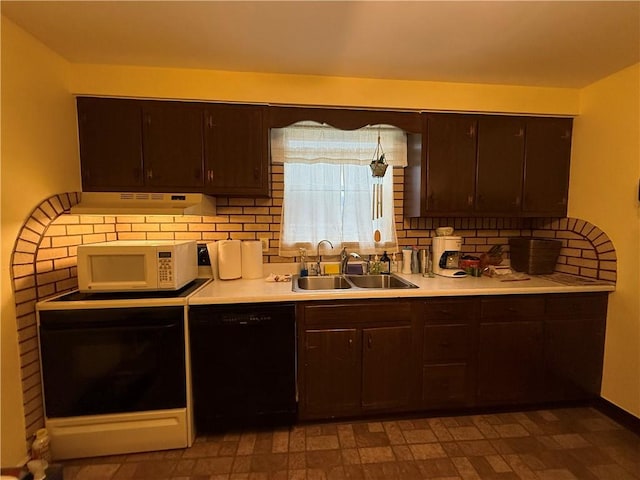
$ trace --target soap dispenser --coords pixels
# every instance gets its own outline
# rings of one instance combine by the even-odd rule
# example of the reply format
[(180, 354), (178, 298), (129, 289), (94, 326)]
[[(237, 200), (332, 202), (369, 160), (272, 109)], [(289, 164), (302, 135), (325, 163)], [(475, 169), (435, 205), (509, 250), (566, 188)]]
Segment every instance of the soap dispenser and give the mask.
[(385, 274), (390, 274), (391, 272), (391, 260), (386, 251), (384, 251), (382, 256), (380, 260), (381, 263), (380, 268), (380, 273)]
[(306, 264), (306, 258), (305, 260), (306, 253), (306, 249), (302, 248), (300, 248), (300, 277), (304, 277), (308, 276), (309, 273)]

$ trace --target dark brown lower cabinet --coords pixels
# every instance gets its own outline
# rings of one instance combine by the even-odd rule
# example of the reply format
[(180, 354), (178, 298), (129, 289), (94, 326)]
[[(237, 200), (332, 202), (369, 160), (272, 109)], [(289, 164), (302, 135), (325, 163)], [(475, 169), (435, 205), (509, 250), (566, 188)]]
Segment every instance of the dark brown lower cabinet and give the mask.
[(479, 331), (478, 372), (477, 387), (477, 404), (482, 405), (493, 405), (535, 403), (541, 399), (543, 365), (542, 340), (543, 325), (541, 321), (521, 321), (480, 324)]
[(606, 322), (607, 293), (588, 294), (559, 295), (548, 298), (544, 341), (545, 399), (555, 401), (593, 399), (599, 395), (601, 386)]
[(332, 414), (337, 415), (341, 413), (348, 414), (358, 411), (360, 404), (360, 336), (357, 329), (325, 329), (323, 330), (309, 330), (305, 332), (306, 341), (304, 354), (305, 358), (305, 408), (308, 413), (315, 415)]
[(414, 367), (412, 363), (411, 350), (412, 336), (411, 325), (407, 326), (366, 328), (362, 332), (363, 343), (362, 360), (362, 407), (366, 410), (375, 410), (408, 406), (410, 399), (412, 375), (410, 373)]
[(444, 408), (455, 406), (469, 406), (473, 404), (474, 392), (474, 326), (476, 300), (472, 298), (433, 300), (425, 302), (423, 341), (422, 403), (423, 407)]
[(482, 296), (398, 300), (356, 300), (337, 303), (322, 302), (302, 304), (298, 308), (299, 410), (301, 419), (332, 418), (377, 413), (472, 407), (493, 407), (591, 399), (600, 394), (608, 293), (593, 293)]
[(348, 302), (337, 304), (322, 304), (302, 306), (299, 310), (299, 385), (300, 399), (299, 410), (301, 419), (326, 418), (356, 415), (367, 412), (400, 411), (415, 408), (417, 395), (419, 391), (418, 335), (414, 335), (414, 325), (411, 301), (396, 301)]

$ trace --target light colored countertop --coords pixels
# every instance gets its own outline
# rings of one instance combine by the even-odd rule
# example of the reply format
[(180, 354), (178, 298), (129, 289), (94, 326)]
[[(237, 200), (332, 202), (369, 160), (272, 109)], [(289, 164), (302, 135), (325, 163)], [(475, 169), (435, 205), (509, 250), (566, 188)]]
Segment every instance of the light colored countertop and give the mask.
[(541, 277), (531, 276), (528, 280), (514, 281), (501, 281), (497, 278), (481, 277), (448, 278), (440, 277), (429, 278), (416, 274), (396, 274), (420, 287), (409, 289), (392, 289), (388, 290), (354, 289), (293, 292), (291, 282), (269, 282), (264, 279), (248, 280), (241, 279), (233, 280), (216, 280), (206, 285), (188, 299), (190, 305), (265, 302), (362, 299), (365, 298), (407, 298), (453, 296), (528, 294), (597, 292), (610, 292), (616, 290), (613, 283), (577, 278), (576, 284), (567, 285)]

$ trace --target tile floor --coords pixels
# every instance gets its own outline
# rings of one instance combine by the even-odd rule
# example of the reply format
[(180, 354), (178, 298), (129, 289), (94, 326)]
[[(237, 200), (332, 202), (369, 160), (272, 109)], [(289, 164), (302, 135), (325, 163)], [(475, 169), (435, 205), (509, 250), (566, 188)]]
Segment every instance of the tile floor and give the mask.
[(482, 415), (326, 423), (295, 426), (289, 429), (235, 432), (198, 438), (191, 448), (167, 451), (113, 456), (64, 462), (64, 480), (111, 480), (134, 479), (173, 480), (360, 479), (408, 480), (417, 479), (450, 480), (460, 479), (503, 480), (615, 480), (640, 479), (640, 437), (622, 427), (595, 409), (584, 407)]

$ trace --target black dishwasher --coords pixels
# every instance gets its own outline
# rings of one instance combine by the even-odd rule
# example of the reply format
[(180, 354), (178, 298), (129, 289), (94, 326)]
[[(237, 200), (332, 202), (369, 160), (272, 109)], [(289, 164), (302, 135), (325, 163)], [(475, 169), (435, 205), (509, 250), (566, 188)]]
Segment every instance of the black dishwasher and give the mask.
[(189, 306), (189, 328), (193, 405), (196, 427), (199, 433), (214, 432), (234, 428), (285, 425), (294, 423), (297, 411), (296, 392), (296, 342), (295, 305), (288, 303), (267, 304), (199, 305)]

